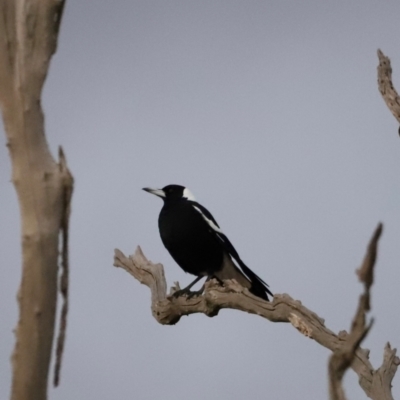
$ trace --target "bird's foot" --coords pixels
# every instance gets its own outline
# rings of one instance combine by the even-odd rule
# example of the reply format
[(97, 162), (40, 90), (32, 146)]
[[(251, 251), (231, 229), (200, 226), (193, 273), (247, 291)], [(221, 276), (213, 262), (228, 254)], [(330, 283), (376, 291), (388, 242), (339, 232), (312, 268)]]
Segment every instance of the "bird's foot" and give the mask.
[(184, 288), (185, 289), (178, 290), (173, 293), (171, 297), (173, 297), (177, 298), (183, 296), (187, 297), (188, 299), (202, 295), (204, 290), (203, 288), (197, 291), (190, 291), (190, 289)]

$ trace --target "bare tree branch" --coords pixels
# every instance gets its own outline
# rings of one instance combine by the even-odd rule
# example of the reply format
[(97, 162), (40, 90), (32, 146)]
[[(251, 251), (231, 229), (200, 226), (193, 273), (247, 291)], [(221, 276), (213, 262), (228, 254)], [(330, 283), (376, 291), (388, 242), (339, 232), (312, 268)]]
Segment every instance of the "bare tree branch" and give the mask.
[(377, 250), (378, 242), (382, 232), (382, 224), (379, 224), (375, 231), (367, 249), (367, 253), (361, 266), (357, 273), (361, 282), (364, 283), (364, 292), (360, 297), (358, 307), (352, 325), (350, 333), (347, 337), (346, 342), (339, 351), (334, 352), (330, 359), (329, 366), (329, 378), (330, 400), (345, 400), (346, 398), (342, 385), (342, 380), (346, 371), (351, 365), (355, 357), (355, 352), (368, 333), (373, 323), (373, 319), (366, 327), (366, 314), (370, 309), (370, 289), (373, 283), (373, 273), (377, 255)]
[[(272, 302), (267, 302), (253, 295), (234, 280), (224, 282), (224, 286), (220, 286), (215, 280), (211, 280), (205, 284), (205, 293), (201, 296), (192, 298), (167, 296), (167, 286), (163, 266), (159, 264), (154, 264), (145, 257), (139, 246), (133, 255), (128, 258), (119, 250), (115, 249), (114, 266), (122, 268), (142, 283), (149, 287), (151, 291), (151, 308), (153, 316), (159, 323), (169, 325), (176, 324), (182, 316), (198, 313), (202, 313), (210, 317), (216, 316), (221, 309), (235, 309), (258, 315), (272, 322), (289, 322), (301, 333), (334, 352), (340, 351), (348, 342), (348, 335), (344, 330), (337, 335), (326, 327), (322, 318), (286, 294), (275, 294)], [(360, 384), (366, 394), (373, 399), (381, 399), (380, 395), (386, 391), (390, 392), (390, 383), (396, 371), (399, 360), (395, 355), (395, 349), (387, 357), (387, 363), (375, 372), (368, 358), (369, 351), (358, 348), (355, 353), (351, 367), (359, 377)], [(384, 374), (384, 378), (376, 379), (378, 371)]]
[(378, 87), (381, 94), (386, 104), (393, 115), (400, 124), (400, 98), (392, 83), (392, 70), (390, 60), (387, 56), (384, 55), (382, 51), (378, 49), (378, 53), (379, 63), (377, 70), (378, 70)]
[(374, 399), (388, 400), (392, 400), (393, 398), (391, 391), (392, 386), (391, 383), (397, 370), (397, 368), (400, 363), (400, 359), (396, 355), (396, 349), (391, 349), (390, 343), (387, 343), (384, 349), (383, 362), (381, 366), (378, 370), (374, 371), (373, 380), (371, 387), (371, 398)]

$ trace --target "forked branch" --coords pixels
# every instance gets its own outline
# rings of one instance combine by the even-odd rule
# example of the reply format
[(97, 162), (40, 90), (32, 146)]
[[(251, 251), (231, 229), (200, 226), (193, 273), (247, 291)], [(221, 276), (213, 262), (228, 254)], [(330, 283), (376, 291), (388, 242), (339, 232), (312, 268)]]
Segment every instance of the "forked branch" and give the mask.
[(377, 253), (378, 242), (382, 232), (382, 225), (379, 224), (369, 244), (363, 263), (357, 273), (360, 280), (364, 285), (364, 292), (360, 297), (358, 307), (354, 318), (352, 324), (350, 333), (347, 338), (346, 342), (339, 351), (334, 352), (330, 359), (329, 366), (329, 382), (330, 396), (331, 400), (344, 400), (346, 399), (342, 385), (342, 379), (346, 371), (351, 365), (355, 357), (356, 351), (368, 333), (373, 323), (372, 318), (368, 325), (366, 325), (366, 314), (370, 309), (370, 289), (373, 283), (374, 269)]
[[(204, 294), (198, 297), (190, 298), (183, 296), (177, 298), (167, 295), (167, 286), (163, 266), (159, 264), (154, 264), (145, 257), (139, 246), (133, 255), (127, 257), (119, 250), (115, 249), (114, 266), (122, 268), (132, 275), (136, 279), (150, 288), (152, 301), (151, 306), (153, 316), (159, 323), (169, 325), (176, 324), (182, 316), (198, 313), (202, 313), (210, 317), (216, 316), (220, 310), (226, 308), (239, 310), (258, 315), (272, 322), (289, 322), (300, 332), (336, 354), (345, 351), (350, 347), (352, 352), (352, 358), (348, 363), (359, 377), (360, 385), (368, 396), (373, 399), (391, 399), (391, 383), (400, 361), (396, 354), (396, 349), (391, 349), (389, 343), (386, 347), (383, 364), (378, 370), (374, 370), (369, 360), (369, 351), (357, 347), (362, 339), (353, 340), (353, 333), (347, 334), (344, 330), (337, 335), (326, 327), (322, 318), (312, 311), (302, 305), (300, 301), (294, 300), (287, 294), (275, 294), (272, 302), (267, 302), (253, 295), (234, 280), (226, 281), (222, 287), (214, 279), (206, 283)], [(380, 224), (375, 232), (373, 241), (374, 245), (368, 249), (364, 264), (374, 265), (376, 254), (376, 248), (382, 228)], [(359, 274), (364, 276), (363, 281), (372, 283), (372, 275), (362, 267)], [(369, 306), (369, 298), (363, 297), (363, 307)], [(178, 289), (174, 286), (172, 292)], [(382, 397), (384, 392), (387, 397)]]

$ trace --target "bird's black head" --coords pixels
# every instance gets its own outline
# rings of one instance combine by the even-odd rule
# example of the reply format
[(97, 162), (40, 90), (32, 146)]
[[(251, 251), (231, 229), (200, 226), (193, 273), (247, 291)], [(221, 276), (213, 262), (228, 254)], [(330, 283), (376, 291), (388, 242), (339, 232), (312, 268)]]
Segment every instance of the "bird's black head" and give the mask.
[(195, 201), (194, 197), (190, 190), (184, 187), (179, 185), (172, 184), (168, 185), (161, 189), (144, 188), (142, 189), (161, 198), (166, 202), (172, 202), (177, 201), (183, 199)]

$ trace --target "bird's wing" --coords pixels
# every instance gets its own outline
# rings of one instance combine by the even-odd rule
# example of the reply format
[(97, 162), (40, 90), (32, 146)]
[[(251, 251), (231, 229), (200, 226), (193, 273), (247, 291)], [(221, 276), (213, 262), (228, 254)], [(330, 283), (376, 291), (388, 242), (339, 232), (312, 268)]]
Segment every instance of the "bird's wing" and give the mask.
[(195, 210), (201, 214), (206, 223), (210, 226), (216, 237), (220, 242), (224, 248), (236, 262), (239, 267), (241, 271), (247, 278), (251, 282), (257, 286), (257, 283), (262, 286), (265, 291), (269, 294), (272, 295), (272, 294), (268, 288), (268, 284), (264, 281), (249, 268), (247, 267), (241, 259), (238, 253), (228, 238), (223, 232), (216, 221), (212, 215), (205, 207), (198, 203), (194, 201), (190, 201)]

